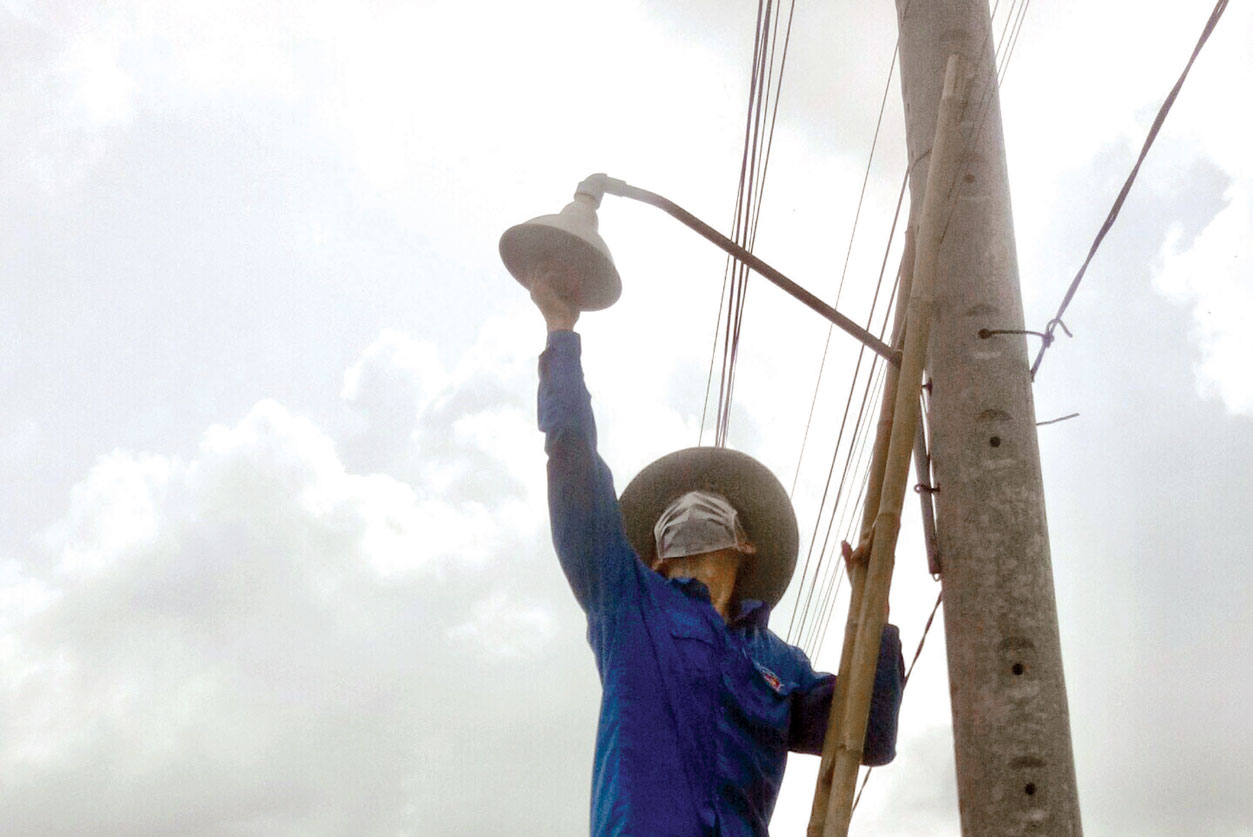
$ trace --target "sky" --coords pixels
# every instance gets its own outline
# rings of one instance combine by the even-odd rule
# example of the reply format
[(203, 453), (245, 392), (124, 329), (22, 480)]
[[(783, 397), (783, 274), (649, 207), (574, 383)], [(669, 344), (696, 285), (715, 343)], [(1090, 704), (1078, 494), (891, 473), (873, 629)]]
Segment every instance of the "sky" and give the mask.
[[(12, 835), (543, 835), (585, 833), (598, 688), (582, 615), (566, 587), (548, 539), (542, 440), (533, 423), (542, 320), (497, 257), (497, 238), (508, 225), (560, 208), (581, 178), (599, 170), (663, 194), (725, 231), (734, 209), (756, 6), (751, 3), (539, 0), (529, 3), (118, 0), (110, 3), (0, 1), (0, 820)], [(1094, 262), (1034, 383), (1038, 419), (1080, 414), (1039, 432), (1081, 811), (1088, 834), (1253, 834), (1249, 657), (1253, 655), (1253, 570), (1242, 538), (1253, 499), (1253, 283), (1253, 115), (1238, 103), (1253, 69), (1253, 10), (1233, 3), (1196, 64), (1115, 226)], [(1001, 91), (1026, 327), (1051, 318), (1205, 22), (1209, 4), (1059, 0), (1030, 6)], [(706, 243), (652, 208), (607, 197), (599, 219), (625, 283), (620, 302), (579, 322), (604, 455), (621, 486), (648, 461), (697, 442), (724, 260)], [(756, 252), (825, 300), (834, 300), (896, 33), (892, 3), (801, 3), (796, 14)], [(816, 315), (758, 280), (746, 316), (729, 442), (792, 480), (803, 542), (813, 529), (838, 404), (856, 352), (837, 331), (803, 459), (800, 446), (827, 327)], [(897, 761), (871, 777), (852, 834), (959, 834), (942, 621), (930, 633), (904, 701)], [(863, 310), (882, 256), (905, 163), (902, 109), (894, 80), (840, 307)], [(892, 613), (911, 657), (938, 589), (928, 574), (909, 506), (893, 582)], [(802, 833), (817, 760), (793, 756), (771, 833)], [(839, 642), (828, 641), (814, 662), (836, 669)], [(796, 600), (792, 589), (774, 616), (781, 631)]]

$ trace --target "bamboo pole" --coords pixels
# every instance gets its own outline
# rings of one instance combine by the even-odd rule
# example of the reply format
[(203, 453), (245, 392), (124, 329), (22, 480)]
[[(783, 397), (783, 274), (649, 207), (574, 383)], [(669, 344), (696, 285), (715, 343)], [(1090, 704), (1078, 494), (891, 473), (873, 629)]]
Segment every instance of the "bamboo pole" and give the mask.
[[(899, 378), (899, 366), (887, 366), (880, 412), (870, 468), (870, 481), (864, 503), (862, 523), (859, 535), (859, 545), (866, 545), (872, 533), (873, 519), (880, 501), (893, 418), (894, 407)], [(907, 229), (902, 257), (901, 278), (898, 294), (898, 302), (894, 314), (892, 347), (897, 350), (903, 350), (907, 322), (908, 304), (912, 296), (914, 263), (916, 256), (915, 230), (911, 227)]]
[(948, 60), (922, 210), (905, 333), (904, 352), (900, 368), (881, 491), (870, 539), (870, 552), (859, 609), (857, 629), (846, 683), (847, 695), (839, 723), (827, 810), (821, 833), (825, 837), (842, 837), (847, 834), (857, 774), (862, 758), (869, 707), (894, 562), (894, 554), (920, 408), (917, 390), (921, 383), (930, 328), (933, 290), (940, 246), (959, 147), (960, 98), (958, 77), (959, 57), (953, 54)]
[[(819, 837), (828, 807), (838, 731), (846, 700), (848, 676), (859, 621), (865, 574), (865, 561), (856, 561), (849, 566), (850, 602), (835, 693), (828, 719), (828, 724), (807, 834), (811, 837)], [(892, 423), (899, 368), (889, 364), (886, 370), (884, 387), (869, 473), (869, 479), (859, 534), (859, 549), (863, 549), (870, 537), (874, 513), (878, 507)], [(899, 269), (900, 279), (893, 322), (891, 347), (899, 351), (903, 344), (908, 304), (911, 293), (915, 252), (914, 229), (908, 228)]]

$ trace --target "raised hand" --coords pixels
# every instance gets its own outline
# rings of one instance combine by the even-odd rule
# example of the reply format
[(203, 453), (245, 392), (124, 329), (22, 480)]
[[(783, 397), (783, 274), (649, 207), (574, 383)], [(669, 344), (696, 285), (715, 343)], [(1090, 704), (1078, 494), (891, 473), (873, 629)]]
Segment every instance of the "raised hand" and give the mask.
[(547, 261), (539, 264), (532, 272), (530, 282), (530, 290), (531, 298), (543, 315), (549, 331), (572, 330), (580, 314), (577, 302), (579, 286), (578, 279), (568, 267), (556, 261)]

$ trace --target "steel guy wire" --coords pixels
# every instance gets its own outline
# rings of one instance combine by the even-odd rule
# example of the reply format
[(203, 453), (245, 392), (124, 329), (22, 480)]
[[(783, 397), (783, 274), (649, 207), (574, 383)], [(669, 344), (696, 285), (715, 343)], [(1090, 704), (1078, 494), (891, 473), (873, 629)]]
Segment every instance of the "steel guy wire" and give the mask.
[(1045, 337), (1030, 370), (1033, 381), (1044, 355), (1054, 340), (1056, 327), (1062, 325), (1062, 318), (1074, 296), (1092, 260), (1115, 221), (1147, 155), (1155, 140), (1196, 59), (1212, 33), (1227, 6), (1227, 0), (1218, 0), (1182, 72), (1162, 104), (1149, 130), (1138, 157), (1104, 221), (1099, 229), (1086, 257), (1069, 286), (1056, 313), (1044, 329)]

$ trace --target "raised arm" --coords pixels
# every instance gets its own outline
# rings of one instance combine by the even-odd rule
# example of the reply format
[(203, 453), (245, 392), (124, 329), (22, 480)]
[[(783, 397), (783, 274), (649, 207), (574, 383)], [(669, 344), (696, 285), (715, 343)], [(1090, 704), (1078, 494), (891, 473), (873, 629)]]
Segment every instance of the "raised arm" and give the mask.
[(592, 621), (605, 613), (633, 588), (637, 561), (625, 535), (610, 470), (596, 453), (596, 428), (581, 366), (580, 336), (571, 330), (579, 313), (562, 292), (560, 271), (539, 272), (532, 283), (532, 297), (543, 314), (549, 330), (547, 345), (540, 359), (539, 428), (546, 434), (545, 449), (549, 456), (548, 473), (549, 504), (553, 541), (562, 567), (575, 596)]

